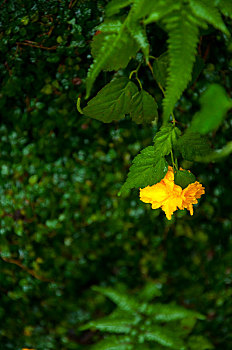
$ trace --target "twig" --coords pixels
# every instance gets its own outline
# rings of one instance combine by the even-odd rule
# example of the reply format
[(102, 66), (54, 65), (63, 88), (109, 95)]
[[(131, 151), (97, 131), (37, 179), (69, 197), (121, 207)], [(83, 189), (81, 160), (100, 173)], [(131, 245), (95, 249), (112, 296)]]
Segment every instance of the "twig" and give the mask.
[(55, 49), (59, 46), (58, 45), (50, 47), (46, 47), (40, 44), (40, 45), (37, 43), (34, 44), (34, 42), (26, 41), (28, 42), (17, 42), (15, 43), (19, 46), (22, 45), (38, 48), (48, 50), (57, 50)]
[(51, 280), (37, 274), (35, 271), (24, 266), (21, 261), (16, 259), (8, 258), (1, 256), (2, 260), (3, 260), (8, 263), (14, 264), (16, 265), (31, 275), (35, 278), (44, 282), (55, 282)]

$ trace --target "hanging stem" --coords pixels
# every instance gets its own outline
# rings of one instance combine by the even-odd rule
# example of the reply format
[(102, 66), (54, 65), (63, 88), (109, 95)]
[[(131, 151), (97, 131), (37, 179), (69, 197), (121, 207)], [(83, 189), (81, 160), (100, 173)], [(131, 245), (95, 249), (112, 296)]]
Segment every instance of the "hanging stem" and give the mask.
[(173, 168), (173, 169), (177, 171), (178, 169), (178, 167), (177, 167), (175, 162), (174, 161), (173, 151), (171, 149), (171, 157)]
[(176, 120), (175, 119), (173, 111), (171, 114), (172, 118), (173, 125), (175, 126)]
[(138, 77), (138, 71), (140, 68), (142, 63), (140, 63), (136, 69), (137, 70), (134, 70), (130, 73), (129, 78), (130, 80), (132, 77), (134, 73), (136, 76), (137, 77), (135, 77), (139, 84), (141, 91), (142, 89), (142, 85), (140, 79)]
[(129, 79), (131, 79), (133, 74), (136, 74), (137, 72), (138, 71), (135, 70), (131, 71), (131, 72), (129, 76)]
[(131, 79), (133, 74), (136, 74), (136, 77), (137, 79), (138, 71), (140, 68), (142, 63), (139, 63), (138, 67), (134, 70), (132, 71), (131, 72), (129, 76), (129, 79)]
[(79, 96), (77, 100), (77, 106), (76, 104), (78, 112), (82, 114), (84, 114), (81, 108), (80, 103), (81, 99)]
[(141, 91), (143, 89), (142, 86), (140, 79), (136, 76), (136, 80), (138, 81)]

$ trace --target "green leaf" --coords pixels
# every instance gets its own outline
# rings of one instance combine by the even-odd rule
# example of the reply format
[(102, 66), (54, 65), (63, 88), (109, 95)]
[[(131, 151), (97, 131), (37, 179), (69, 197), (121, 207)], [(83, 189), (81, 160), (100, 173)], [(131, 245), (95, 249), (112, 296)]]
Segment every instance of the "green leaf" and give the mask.
[(221, 149), (215, 150), (210, 153), (211, 154), (206, 154), (205, 156), (197, 157), (194, 159), (198, 162), (202, 162), (205, 163), (222, 161), (226, 157), (232, 153), (232, 141), (230, 141)]
[(189, 184), (194, 183), (196, 180), (195, 176), (190, 172), (187, 170), (179, 170), (174, 173), (174, 180), (175, 184), (180, 186), (182, 189), (186, 188)]
[(144, 123), (148, 123), (152, 121), (157, 117), (158, 117), (157, 105), (154, 98), (147, 92), (143, 90), (141, 90), (136, 93), (133, 97), (131, 103), (130, 115), (133, 121), (134, 121), (138, 124)]
[(165, 87), (168, 74), (169, 59), (168, 52), (164, 52), (163, 54), (153, 61), (153, 70), (154, 76), (159, 86), (160, 84), (164, 89)]
[(181, 10), (174, 12), (168, 17), (164, 19), (164, 21), (169, 37), (168, 41), (169, 57), (170, 61), (169, 72), (167, 80), (165, 96), (163, 103), (163, 117), (164, 123), (167, 123), (175, 105), (191, 79), (191, 75), (196, 53), (197, 45), (199, 38), (199, 33), (198, 26), (189, 9), (188, 6), (183, 6)]
[(156, 134), (153, 141), (154, 143), (155, 152), (161, 156), (163, 156), (168, 155), (171, 151), (174, 145), (175, 145), (180, 134), (181, 133), (179, 129), (170, 125), (170, 126), (165, 127), (161, 127), (160, 131)]
[(123, 118), (126, 114), (130, 112), (130, 104), (133, 96), (138, 90), (136, 85), (132, 81), (124, 77), (113, 80), (102, 89), (98, 93), (94, 98), (89, 101), (87, 106), (83, 110), (84, 114), (89, 117), (99, 120), (103, 122), (108, 123), (114, 120), (119, 120)]
[(205, 65), (205, 61), (204, 60), (201, 56), (197, 55), (196, 58), (196, 59), (193, 66), (192, 74), (192, 78), (189, 84), (190, 87), (196, 80), (202, 71)]
[(128, 29), (133, 39), (134, 39), (138, 46), (142, 51), (144, 55), (146, 62), (150, 61), (149, 60), (149, 50), (150, 46), (148, 41), (145, 29), (141, 26), (139, 22), (137, 21), (130, 20), (128, 23)]
[(105, 9), (105, 15), (108, 17), (112, 16), (118, 13), (121, 9), (130, 5), (133, 1), (134, 0), (111, 0), (107, 5)]
[[(117, 19), (107, 19), (98, 27), (99, 33), (93, 37), (91, 44), (91, 52), (93, 57), (95, 61), (101, 60), (101, 56), (103, 53), (103, 47), (110, 45), (110, 42), (114, 43), (114, 41), (120, 33), (123, 24), (121, 20)], [(118, 51), (116, 55), (112, 55), (109, 59), (105, 60), (104, 64), (102, 66), (101, 70), (105, 70), (109, 71), (116, 70), (126, 67), (130, 59), (135, 56), (139, 48), (136, 42), (130, 35), (127, 29), (124, 27), (125, 33), (125, 37), (120, 41), (120, 45), (118, 47)]]
[(188, 342), (188, 346), (190, 350), (197, 350), (202, 349), (200, 350), (214, 349), (214, 347), (205, 337), (198, 335), (193, 335), (189, 337)]
[(220, 10), (223, 14), (224, 16), (228, 16), (228, 17), (232, 18), (232, 4), (231, 0), (221, 0), (219, 1), (218, 2), (218, 6)]
[(149, 146), (142, 150), (140, 154), (135, 157), (133, 161), (133, 165), (130, 168), (128, 176), (126, 181), (120, 190), (119, 194), (127, 194), (131, 188), (143, 188), (149, 185), (153, 185), (160, 181), (166, 175), (168, 168), (168, 164), (164, 158), (160, 155), (156, 153), (153, 146)]
[(204, 135), (218, 128), (221, 123), (226, 115), (227, 111), (232, 108), (232, 101), (227, 95), (224, 89), (220, 85), (216, 84), (212, 84), (204, 93), (200, 99), (201, 107), (200, 111), (198, 111), (194, 116), (190, 128), (191, 132), (197, 132)]
[(114, 19), (111, 24), (108, 20), (106, 24), (103, 24), (99, 27), (103, 32), (95, 36), (92, 45), (92, 51), (95, 56), (94, 61), (89, 70), (86, 81), (86, 99), (88, 98), (94, 82), (99, 74), (103, 69), (110, 70), (117, 70), (126, 67), (131, 58), (134, 57), (139, 48), (136, 42), (133, 38), (128, 31), (127, 26), (127, 19), (121, 25), (119, 29), (118, 26), (119, 20), (116, 24)]
[[(164, 88), (165, 88), (168, 75), (169, 59), (168, 52), (164, 52), (161, 56), (154, 60), (153, 65), (153, 71), (156, 82), (157, 81), (158, 85), (160, 85)], [(196, 61), (194, 63), (192, 73), (192, 78), (190, 84), (189, 82), (190, 87), (196, 80), (200, 74), (204, 67), (205, 63), (201, 56), (197, 55), (196, 57)]]
[(168, 330), (163, 327), (156, 326), (152, 326), (150, 330), (146, 331), (144, 334), (145, 339), (149, 341), (154, 341), (164, 346), (164, 347), (168, 347), (172, 349), (181, 350), (185, 350), (184, 342), (179, 338), (175, 335), (175, 333)]
[(147, 315), (151, 316), (154, 321), (163, 322), (167, 322), (179, 320), (187, 318), (197, 318), (203, 320), (205, 319), (205, 316), (199, 313), (185, 308), (177, 305), (169, 304), (163, 304), (157, 303), (153, 305), (149, 305), (145, 311)]
[(174, 11), (180, 9), (180, 5), (179, 1), (168, 0), (162, 1), (164, 0), (159, 0), (155, 1), (145, 0), (145, 1), (142, 6), (140, 6), (138, 13), (138, 17), (141, 18), (145, 18), (144, 20), (144, 24), (146, 25), (160, 20), (164, 17), (167, 16)]
[(207, 140), (206, 137), (202, 136), (198, 133), (194, 133), (190, 131), (187, 131), (184, 135), (179, 138), (176, 144), (176, 148), (180, 151), (184, 159), (191, 161), (195, 160), (198, 157), (202, 157), (210, 154), (212, 150), (211, 149)]
[(128, 336), (122, 336), (118, 337), (114, 336), (110, 336), (102, 340), (96, 344), (95, 344), (89, 349), (94, 350), (131, 350), (130, 339), (129, 340)]
[(230, 33), (225, 25), (219, 12), (216, 7), (212, 6), (212, 0), (190, 0), (190, 5), (193, 12), (196, 16), (212, 25), (217, 29), (221, 30), (223, 32), (230, 37)]
[(104, 318), (94, 321), (92, 321), (83, 326), (80, 327), (79, 330), (95, 329), (98, 330), (113, 333), (129, 333), (133, 324), (133, 318), (124, 319), (120, 319)]
[(143, 301), (149, 301), (153, 299), (155, 297), (160, 296), (162, 295), (159, 284), (158, 284), (154, 282), (148, 282), (145, 286), (143, 290), (139, 293), (139, 299)]
[(121, 309), (128, 312), (129, 311), (133, 313), (138, 311), (139, 305), (137, 301), (132, 297), (128, 295), (121, 293), (116, 290), (112, 288), (108, 288), (98, 287), (96, 286), (92, 289), (102, 294), (107, 297), (115, 303)]

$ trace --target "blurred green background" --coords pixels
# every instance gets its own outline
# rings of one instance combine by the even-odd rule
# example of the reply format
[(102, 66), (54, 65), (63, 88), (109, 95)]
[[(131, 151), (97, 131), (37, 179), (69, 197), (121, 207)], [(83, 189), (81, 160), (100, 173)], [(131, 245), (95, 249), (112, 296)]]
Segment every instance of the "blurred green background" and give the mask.
[[(0, 150), (0, 291), (1, 295), (0, 312), (0, 349), (15, 350), (26, 348), (61, 350), (84, 349), (94, 341), (95, 333), (77, 331), (80, 325), (90, 320), (108, 313), (113, 309), (113, 304), (92, 290), (92, 285), (113, 286), (125, 285), (132, 290), (139, 290), (149, 281), (154, 281), (162, 291), (161, 302), (175, 301), (180, 305), (196, 310), (207, 316), (206, 321), (198, 323), (195, 332), (207, 336), (217, 349), (232, 349), (232, 256), (231, 157), (219, 163), (201, 164), (185, 163), (181, 166), (190, 169), (207, 189), (192, 218), (186, 211), (178, 211), (169, 223), (164, 214), (139, 201), (138, 191), (134, 191), (125, 199), (116, 196), (126, 176), (132, 159), (143, 148), (151, 144), (157, 125), (138, 126), (128, 119), (110, 124), (106, 124), (83, 117), (76, 110), (77, 96), (84, 96), (86, 75), (91, 62), (90, 43), (98, 24), (103, 20), (105, 0), (92, 1), (15, 1), (2, 2), (0, 12), (0, 75), (1, 79), (0, 104), (1, 115), (0, 132), (1, 145)], [(203, 33), (199, 53), (204, 59), (204, 67), (199, 77), (185, 92), (176, 109), (177, 120), (187, 125), (199, 105), (199, 97), (208, 85), (215, 82), (223, 85), (230, 97), (232, 90), (232, 44), (220, 33), (211, 28)], [(162, 28), (154, 26), (148, 29), (150, 40), (153, 44), (152, 55), (157, 57), (166, 50), (166, 35)], [(230, 114), (218, 131), (210, 136), (212, 147), (218, 149), (231, 139), (232, 125)], [(145, 65), (141, 69), (140, 78), (147, 90), (155, 96), (160, 107), (162, 96)], [(113, 73), (102, 73), (95, 84), (95, 93), (111, 78)], [(118, 72), (127, 75), (142, 58), (139, 53), (126, 70)], [(81, 103), (86, 104), (83, 97)]]

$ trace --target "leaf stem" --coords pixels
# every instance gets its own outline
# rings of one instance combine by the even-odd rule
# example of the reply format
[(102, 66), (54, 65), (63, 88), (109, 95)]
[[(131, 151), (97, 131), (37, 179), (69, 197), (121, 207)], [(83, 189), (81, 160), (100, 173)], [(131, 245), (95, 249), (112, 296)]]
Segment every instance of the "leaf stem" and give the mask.
[(80, 114), (84, 114), (83, 110), (81, 108), (80, 103), (81, 99), (82, 98), (78, 97), (76, 106), (78, 111)]
[(171, 157), (173, 168), (174, 170), (175, 168), (177, 172), (178, 169), (174, 161), (173, 151), (171, 149)]
[(133, 74), (136, 74), (136, 79), (137, 77), (138, 71), (140, 68), (142, 63), (139, 63), (138, 67), (134, 70), (132, 71), (131, 72), (129, 76), (129, 79), (131, 79)]
[(143, 90), (143, 88), (140, 80), (136, 75), (136, 79), (138, 82), (141, 90)]
[(172, 113), (171, 111), (172, 120), (174, 127), (176, 122), (174, 115), (173, 111)]
[(135, 75), (137, 72), (138, 71), (134, 70), (132, 71), (131, 72), (129, 76), (129, 79), (131, 79), (134, 73)]
[(138, 77), (138, 71), (140, 68), (142, 63), (139, 63), (138, 68), (137, 66), (136, 70), (134, 70), (130, 73), (129, 78), (130, 80), (132, 77), (134, 73), (136, 76), (137, 77), (135, 77), (139, 84), (141, 90), (143, 89), (142, 86), (140, 79)]

